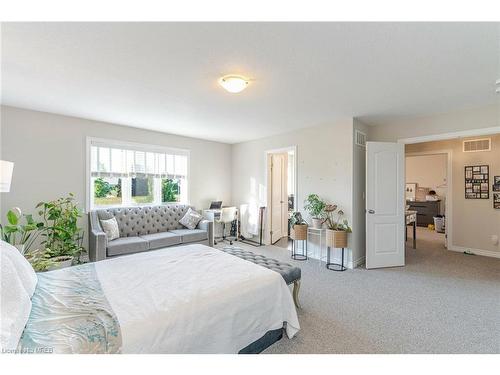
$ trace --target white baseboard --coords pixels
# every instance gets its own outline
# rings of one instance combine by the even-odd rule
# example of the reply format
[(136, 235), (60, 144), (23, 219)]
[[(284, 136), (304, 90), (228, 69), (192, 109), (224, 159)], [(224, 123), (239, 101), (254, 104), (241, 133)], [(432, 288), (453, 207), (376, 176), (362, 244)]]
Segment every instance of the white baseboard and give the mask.
[(450, 245), (447, 250), (458, 252), (469, 252), (475, 255), (485, 256), (490, 257), (496, 258), (500, 258), (500, 252), (495, 252), (495, 251), (479, 249), (469, 248), (454, 245)]

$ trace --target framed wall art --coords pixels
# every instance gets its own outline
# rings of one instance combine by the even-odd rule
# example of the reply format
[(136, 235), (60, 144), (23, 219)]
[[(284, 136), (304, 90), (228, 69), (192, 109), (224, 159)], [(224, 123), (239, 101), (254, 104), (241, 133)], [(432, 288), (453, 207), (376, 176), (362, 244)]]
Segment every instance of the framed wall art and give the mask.
[(494, 176), (494, 178), (492, 188), (493, 192), (500, 192), (500, 176)]
[(496, 209), (500, 209), (500, 193), (493, 193), (493, 208)]
[(478, 165), (476, 166), (465, 166), (465, 199), (489, 199), (489, 165)]

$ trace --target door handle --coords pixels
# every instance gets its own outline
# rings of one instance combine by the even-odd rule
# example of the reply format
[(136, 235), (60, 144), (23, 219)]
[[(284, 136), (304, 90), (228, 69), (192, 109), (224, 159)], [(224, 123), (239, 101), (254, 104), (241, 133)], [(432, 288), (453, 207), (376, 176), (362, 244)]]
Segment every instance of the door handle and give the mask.
[(375, 214), (375, 210), (369, 209), (367, 212), (370, 214)]

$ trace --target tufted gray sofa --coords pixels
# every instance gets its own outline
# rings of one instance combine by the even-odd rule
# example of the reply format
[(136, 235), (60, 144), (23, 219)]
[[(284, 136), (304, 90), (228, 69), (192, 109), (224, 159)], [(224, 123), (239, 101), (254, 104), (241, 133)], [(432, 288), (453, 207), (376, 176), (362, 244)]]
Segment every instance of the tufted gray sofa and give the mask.
[[(213, 247), (213, 222), (202, 220), (195, 229), (191, 230), (184, 227), (178, 222), (191, 206), (176, 204), (136, 207), (124, 207), (94, 210), (89, 213), (89, 257), (92, 262), (112, 257), (190, 243), (201, 243)], [(100, 221), (112, 218), (115, 217), (118, 223), (120, 238), (111, 241), (107, 240), (105, 232), (101, 228)]]

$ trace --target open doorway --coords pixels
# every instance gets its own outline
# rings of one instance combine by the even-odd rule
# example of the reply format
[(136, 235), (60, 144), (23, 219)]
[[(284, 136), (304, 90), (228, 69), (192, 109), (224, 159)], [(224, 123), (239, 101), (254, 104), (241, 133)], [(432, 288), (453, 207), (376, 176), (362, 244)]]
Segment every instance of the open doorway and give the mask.
[(405, 156), (405, 166), (406, 232), (406, 249), (418, 249), (418, 244), (425, 244), (425, 248), (431, 248), (436, 251), (447, 250), (447, 237), (448, 227), (452, 225), (447, 220), (450, 209), (449, 204), (452, 192), (450, 175), (451, 169), (451, 150), (424, 151), (429, 145), (425, 143), (406, 145)]
[(296, 147), (288, 147), (281, 149), (267, 151), (267, 156), (266, 160), (267, 172), (268, 220), (269, 235), (270, 243), (281, 247), (290, 248), (290, 228), (289, 221), (291, 214), (295, 209), (297, 203), (296, 172)]

